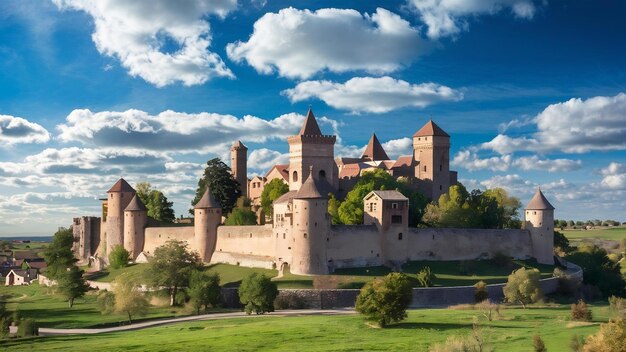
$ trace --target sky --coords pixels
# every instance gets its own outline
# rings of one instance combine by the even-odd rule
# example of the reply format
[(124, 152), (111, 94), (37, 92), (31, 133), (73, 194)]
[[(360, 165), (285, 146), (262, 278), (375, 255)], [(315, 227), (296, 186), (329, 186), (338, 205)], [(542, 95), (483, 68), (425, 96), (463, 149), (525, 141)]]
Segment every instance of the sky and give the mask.
[(100, 199), (120, 176), (132, 183), (149, 182), (173, 201), (176, 215), (186, 215), (206, 161), (217, 156), (229, 163), (229, 146), (239, 138), (248, 148), (249, 176), (266, 173), (273, 164), (288, 162), (286, 137), (297, 133), (311, 105), (324, 133), (338, 135), (335, 156), (359, 156), (374, 131), (391, 157), (411, 154), (411, 136), (431, 118), (451, 135), (451, 166), (467, 189), (502, 187), (526, 203), (539, 186), (556, 208), (555, 218), (580, 220), (605, 219), (626, 220), (626, 5), (623, 1), (486, 0), (316, 1), (244, 0), (30, 0), (4, 0), (0, 2), (0, 236), (25, 235), (50, 235), (59, 227), (68, 227), (75, 216), (100, 215)]

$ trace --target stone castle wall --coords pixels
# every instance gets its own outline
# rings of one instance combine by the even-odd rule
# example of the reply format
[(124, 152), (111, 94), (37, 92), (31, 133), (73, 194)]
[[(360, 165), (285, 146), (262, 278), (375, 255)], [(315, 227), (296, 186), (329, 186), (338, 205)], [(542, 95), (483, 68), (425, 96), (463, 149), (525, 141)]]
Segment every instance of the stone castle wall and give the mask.
[(191, 246), (193, 246), (194, 232), (194, 226), (186, 226), (182, 227), (149, 227), (145, 229), (145, 239), (143, 251), (149, 255), (153, 254), (156, 248), (163, 245), (170, 240), (178, 240), (187, 242), (192, 250), (197, 250)]
[(331, 231), (328, 237), (327, 244), (327, 257), (331, 268), (359, 267), (370, 266), (377, 266), (383, 264), (383, 257), (381, 252), (380, 235), (375, 225), (337, 225), (331, 227)]

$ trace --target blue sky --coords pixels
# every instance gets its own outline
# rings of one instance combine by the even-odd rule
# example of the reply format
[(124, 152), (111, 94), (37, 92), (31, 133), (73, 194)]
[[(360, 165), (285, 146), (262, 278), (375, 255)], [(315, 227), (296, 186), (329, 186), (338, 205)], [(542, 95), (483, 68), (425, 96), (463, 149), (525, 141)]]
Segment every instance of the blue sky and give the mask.
[(177, 214), (186, 214), (198, 178), (207, 159), (217, 156), (228, 160), (228, 145), (239, 138), (249, 147), (250, 173), (264, 173), (274, 163), (286, 161), (286, 137), (296, 132), (310, 104), (325, 132), (339, 134), (336, 156), (358, 156), (374, 130), (392, 157), (410, 153), (410, 136), (431, 117), (452, 136), (451, 164), (467, 188), (503, 187), (526, 203), (539, 185), (557, 208), (556, 218), (587, 219), (592, 218), (626, 220), (626, 24), (623, 20), (626, 4), (619, 1), (446, 0), (358, 1), (326, 1), (198, 0), (172, 1), (5, 0), (0, 3), (0, 237), (18, 234), (46, 235), (80, 215), (99, 215), (98, 198), (122, 175), (132, 184), (148, 180), (174, 201)]

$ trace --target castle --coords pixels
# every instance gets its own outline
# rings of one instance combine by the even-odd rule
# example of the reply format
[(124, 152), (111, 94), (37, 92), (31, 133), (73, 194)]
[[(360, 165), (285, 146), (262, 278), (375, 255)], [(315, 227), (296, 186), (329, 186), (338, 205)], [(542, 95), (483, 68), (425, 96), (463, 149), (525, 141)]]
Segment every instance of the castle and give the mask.
[(289, 137), (289, 165), (276, 165), (263, 177), (247, 178), (247, 148), (238, 140), (231, 148), (231, 166), (234, 178), (242, 185), (242, 193), (258, 204), (264, 185), (276, 177), (289, 185), (289, 191), (273, 202), (273, 218), (265, 225), (243, 226), (223, 226), (221, 206), (207, 189), (194, 209), (194, 225), (161, 227), (147, 216), (147, 210), (128, 183), (122, 178), (108, 191), (103, 203), (103, 216), (74, 218), (73, 230), (76, 241), (74, 250), (78, 259), (105, 258), (114, 246), (121, 244), (129, 251), (133, 260), (140, 261), (151, 256), (156, 248), (173, 239), (184, 241), (207, 263), (226, 263), (245, 266), (283, 269), (287, 265), (294, 274), (329, 274), (337, 268), (385, 265), (395, 267), (412, 260), (465, 260), (488, 258), (499, 253), (522, 259), (535, 258), (539, 263), (553, 264), (553, 231), (554, 209), (539, 189), (525, 209), (523, 229), (502, 230), (488, 229), (409, 228), (409, 200), (397, 190), (372, 191), (364, 197), (364, 223), (360, 225), (332, 225), (328, 211), (328, 194), (345, 195), (363, 173), (374, 168), (384, 169), (395, 177), (403, 177), (428, 198), (436, 200), (456, 183), (457, 173), (449, 170), (450, 136), (431, 120), (413, 135), (413, 154), (390, 160), (376, 136), (372, 136), (361, 158), (334, 158), (335, 135), (323, 135), (310, 109), (299, 134)]

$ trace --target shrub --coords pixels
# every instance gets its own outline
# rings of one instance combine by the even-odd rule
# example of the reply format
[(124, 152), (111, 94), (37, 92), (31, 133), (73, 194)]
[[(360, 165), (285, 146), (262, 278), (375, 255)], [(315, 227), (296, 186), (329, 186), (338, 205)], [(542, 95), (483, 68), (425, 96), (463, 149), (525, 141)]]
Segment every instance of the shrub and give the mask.
[(112, 313), (115, 309), (115, 295), (111, 292), (106, 290), (102, 290), (98, 295), (96, 303), (98, 309), (103, 315)]
[(588, 337), (583, 348), (583, 352), (626, 352), (626, 344), (623, 342), (626, 341), (626, 320), (622, 319), (618, 319), (601, 325), (599, 331), (595, 334)]
[(5, 317), (0, 318), (0, 339), (4, 339), (9, 337), (11, 321), (10, 317), (7, 316)]
[(542, 294), (539, 281), (540, 277), (540, 272), (536, 269), (531, 269), (521, 268), (516, 270), (509, 276), (506, 284), (503, 289), (506, 300), (511, 303), (518, 302), (525, 308), (527, 304), (536, 302), (542, 298)]
[(419, 283), (422, 287), (429, 287), (433, 286), (433, 282), (436, 278), (435, 274), (433, 274), (431, 269), (429, 269), (431, 268), (427, 266), (423, 268), (417, 273), (417, 279)]
[(412, 288), (408, 277), (401, 273), (390, 273), (384, 277), (373, 280), (367, 283), (361, 290), (356, 302), (355, 310), (365, 316), (367, 320), (375, 322), (381, 327), (385, 327), (392, 322), (397, 322), (403, 320), (407, 316), (406, 311), (412, 299)]
[(572, 320), (579, 321), (591, 321), (592, 319), (592, 313), (590, 309), (588, 307), (584, 300), (580, 299), (577, 303), (571, 305), (571, 316)]
[(471, 335), (464, 336), (457, 336), (453, 335), (448, 337), (445, 342), (431, 345), (428, 350), (430, 352), (488, 352), (492, 350), (486, 343), (481, 329), (474, 323)]
[(17, 332), (17, 337), (23, 337), (38, 336), (39, 330), (38, 324), (37, 324), (35, 320), (28, 318), (19, 321)]
[(474, 295), (475, 302), (478, 303), (488, 300), (489, 296), (488, 292), (487, 285), (484, 281), (481, 280), (474, 285), (475, 288)]
[(202, 306), (206, 312), (209, 307), (215, 307), (221, 302), (221, 294), (220, 279), (218, 274), (212, 274), (202, 271), (194, 270), (191, 275), (188, 293), (190, 298), (190, 302), (198, 315)]
[(267, 312), (273, 312), (274, 308), (273, 303), (279, 293), (275, 283), (265, 276), (257, 273), (252, 273), (242, 281), (238, 291), (240, 300), (244, 307), (247, 314), (254, 312), (257, 314), (263, 314)]
[(571, 352), (582, 352), (584, 344), (584, 339), (577, 335), (575, 334), (571, 337), (569, 346)]
[(617, 316), (622, 318), (626, 318), (626, 299), (625, 299), (621, 297), (611, 296), (608, 301), (609, 301), (609, 309), (612, 314), (617, 315)]
[(274, 301), (274, 305), (275, 309), (279, 310), (292, 309), (306, 309), (307, 307), (306, 302), (300, 297), (296, 295), (281, 295), (279, 294)]
[(543, 341), (539, 335), (534, 335), (533, 338), (533, 343), (534, 351), (537, 352), (547, 352), (547, 349)]
[(121, 245), (115, 245), (108, 256), (110, 267), (114, 269), (119, 269), (127, 266), (130, 259), (130, 253)]
[(485, 300), (475, 305), (475, 308), (479, 310), (483, 316), (489, 320), (487, 321), (491, 321), (495, 319), (500, 317), (500, 305), (495, 303), (490, 302), (488, 299)]

